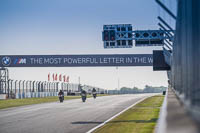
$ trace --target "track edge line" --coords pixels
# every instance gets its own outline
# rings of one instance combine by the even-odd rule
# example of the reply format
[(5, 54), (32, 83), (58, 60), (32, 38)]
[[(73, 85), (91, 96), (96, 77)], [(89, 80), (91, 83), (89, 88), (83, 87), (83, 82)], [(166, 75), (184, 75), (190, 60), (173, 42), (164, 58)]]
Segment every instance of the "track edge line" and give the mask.
[(93, 128), (86, 132), (87, 133), (91, 133), (97, 129), (101, 127), (110, 121), (118, 116), (123, 113), (137, 104), (141, 102), (150, 97), (154, 96), (153, 94), (152, 96), (148, 96), (140, 100), (126, 108), (120, 112), (110, 118), (102, 123)]

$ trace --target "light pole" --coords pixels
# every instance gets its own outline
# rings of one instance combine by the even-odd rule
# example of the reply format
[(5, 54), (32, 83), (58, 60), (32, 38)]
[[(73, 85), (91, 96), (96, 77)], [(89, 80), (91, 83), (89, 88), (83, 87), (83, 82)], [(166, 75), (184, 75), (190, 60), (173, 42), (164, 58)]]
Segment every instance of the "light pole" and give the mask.
[(80, 82), (80, 75), (78, 78), (78, 91), (82, 91), (82, 90)]
[(116, 68), (117, 72), (117, 90), (120, 91), (120, 81), (118, 69), (118, 65)]

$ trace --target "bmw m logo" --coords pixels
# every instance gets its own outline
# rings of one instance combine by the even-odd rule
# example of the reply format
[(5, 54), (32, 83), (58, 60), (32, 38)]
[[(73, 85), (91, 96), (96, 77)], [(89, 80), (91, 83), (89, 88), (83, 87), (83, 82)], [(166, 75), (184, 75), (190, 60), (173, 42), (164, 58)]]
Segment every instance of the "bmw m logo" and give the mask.
[(11, 58), (9, 57), (3, 57), (2, 60), (2, 64), (5, 66), (9, 66), (11, 63)]

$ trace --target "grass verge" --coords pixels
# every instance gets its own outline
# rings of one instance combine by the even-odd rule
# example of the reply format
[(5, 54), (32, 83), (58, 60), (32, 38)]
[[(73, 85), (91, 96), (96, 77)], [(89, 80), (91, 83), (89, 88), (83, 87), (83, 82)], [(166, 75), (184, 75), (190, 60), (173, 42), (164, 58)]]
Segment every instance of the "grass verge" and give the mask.
[(111, 121), (96, 130), (95, 129), (95, 133), (152, 133), (154, 132), (154, 128), (158, 119), (161, 105), (162, 105), (164, 98), (165, 97), (161, 95), (157, 95), (146, 99), (135, 106), (131, 108)]
[[(15, 107), (27, 105), (36, 104), (51, 102), (54, 102), (59, 101), (58, 97), (56, 96), (52, 97), (38, 98), (34, 98), (18, 99), (14, 99), (0, 100), (0, 109), (10, 108), (11, 107)], [(65, 96), (65, 100), (78, 99), (82, 98), (79, 96)], [(103, 95), (97, 95), (100, 96), (108, 96), (105, 94), (101, 94)], [(93, 96), (89, 95), (86, 97), (89, 98)]]

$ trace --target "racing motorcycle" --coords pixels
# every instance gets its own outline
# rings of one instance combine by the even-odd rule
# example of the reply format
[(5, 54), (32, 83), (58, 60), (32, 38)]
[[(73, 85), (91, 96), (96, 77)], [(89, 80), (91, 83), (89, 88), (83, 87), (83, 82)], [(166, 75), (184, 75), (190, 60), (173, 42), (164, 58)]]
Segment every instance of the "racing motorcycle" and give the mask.
[(96, 99), (97, 94), (95, 93), (93, 93), (93, 98)]
[(59, 95), (58, 96), (61, 104), (64, 100), (64, 96), (65, 95), (61, 94)]
[(87, 95), (85, 91), (84, 90), (81, 94), (82, 101), (85, 102), (87, 97)]

